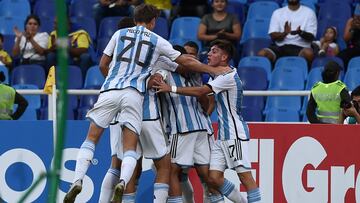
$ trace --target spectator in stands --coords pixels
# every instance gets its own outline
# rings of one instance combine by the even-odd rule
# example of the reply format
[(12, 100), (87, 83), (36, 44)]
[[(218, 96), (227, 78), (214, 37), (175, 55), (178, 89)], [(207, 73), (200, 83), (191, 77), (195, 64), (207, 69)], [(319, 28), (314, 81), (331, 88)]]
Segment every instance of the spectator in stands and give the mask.
[(354, 16), (347, 21), (344, 32), (344, 39), (347, 44), (347, 48), (341, 51), (337, 56), (342, 59), (344, 63), (344, 67), (347, 67), (347, 65), (351, 58), (358, 56), (360, 56), (360, 13), (355, 13)]
[(334, 56), (338, 54), (339, 50), (338, 44), (336, 42), (337, 35), (337, 31), (336, 27), (332, 26), (331, 26), (327, 28), (324, 34), (321, 38), (320, 40), (315, 41), (312, 43), (314, 50), (315, 53), (319, 56)]
[(225, 39), (230, 41), (234, 44), (237, 44), (240, 39), (241, 35), (241, 26), (236, 15), (232, 14), (226, 12), (227, 0), (212, 0), (211, 3), (213, 10), (213, 12), (204, 16), (201, 21), (198, 31), (198, 39), (204, 43), (205, 47), (209, 46), (210, 42), (216, 39)]
[(16, 37), (14, 46), (13, 47), (13, 56), (15, 57), (20, 56), (20, 64), (37, 64), (45, 66), (46, 50), (48, 45), (48, 41), (49, 35), (45, 32), (39, 32), (39, 28), (41, 24), (39, 17), (35, 15), (29, 15), (25, 21), (24, 28), (25, 32), (21, 32), (17, 27), (14, 27), (14, 32)]
[(345, 84), (338, 79), (341, 69), (340, 65), (334, 61), (329, 61), (325, 66), (322, 76), (323, 82), (319, 82), (314, 85), (311, 90), (310, 99), (309, 98), (306, 114), (310, 123), (338, 123), (339, 118), (341, 110), (341, 103), (350, 103), (351, 99)]
[(140, 3), (140, 0), (99, 0), (99, 1), (94, 7), (94, 17), (98, 28), (99, 26), (101, 21), (104, 17), (117, 16), (132, 16), (133, 12), (133, 6), (134, 6)]
[(313, 10), (307, 7), (300, 4), (299, 0), (288, 0), (288, 6), (283, 7), (276, 10), (273, 13), (270, 21), (269, 32), (271, 39), (276, 43), (268, 48), (262, 49), (257, 55), (268, 57), (273, 63), (278, 58), (285, 56), (302, 56), (307, 60), (309, 64), (312, 62), (314, 56), (313, 51), (311, 48), (311, 43), (315, 38), (317, 30), (317, 19), (315, 14)]
[[(20, 118), (25, 111), (28, 105), (28, 103), (25, 98), (18, 93), (17, 93), (15, 89), (2, 83), (5, 81), (5, 75), (1, 70), (0, 73), (0, 120), (16, 120)], [(13, 105), (15, 104), (19, 105), (18, 106), (15, 112), (13, 114)]]
[[(74, 25), (72, 28), (70, 21), (68, 21), (68, 27), (70, 30), (68, 35), (69, 43), (69, 64), (78, 66), (81, 68), (83, 76), (85, 76), (87, 70), (92, 64), (92, 60), (89, 52), (88, 51), (91, 44), (91, 39), (89, 35), (86, 31), (82, 29), (77, 29)], [(47, 63), (48, 68), (56, 64), (56, 42), (57, 36), (56, 29), (57, 25), (57, 21), (55, 18), (54, 24), (55, 28), (50, 35), (48, 48)]]
[(343, 104), (342, 112), (341, 112), (339, 120), (339, 124), (360, 124), (360, 85), (354, 89), (351, 93), (351, 96), (352, 102), (347, 104)]
[(172, 12), (172, 18), (175, 18), (181, 16), (194, 16), (201, 17), (205, 15), (209, 11), (208, 0), (172, 0), (172, 2), (174, 6)]
[(9, 54), (3, 49), (4, 37), (0, 32), (0, 65), (3, 65), (10, 69), (12, 64), (12, 60)]

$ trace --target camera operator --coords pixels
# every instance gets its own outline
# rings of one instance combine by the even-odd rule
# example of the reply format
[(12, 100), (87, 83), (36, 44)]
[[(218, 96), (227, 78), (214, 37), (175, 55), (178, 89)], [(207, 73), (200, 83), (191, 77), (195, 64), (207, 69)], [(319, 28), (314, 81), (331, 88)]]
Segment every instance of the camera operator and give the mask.
[(351, 93), (351, 97), (352, 101), (349, 103), (345, 103), (339, 118), (339, 124), (360, 124), (360, 86), (357, 86)]
[(347, 43), (347, 48), (341, 51), (337, 56), (341, 58), (342, 59), (344, 63), (344, 67), (347, 67), (348, 62), (354, 57), (356, 56), (360, 56), (360, 13), (355, 12), (353, 17), (349, 19), (348, 20), (346, 24), (343, 37), (345, 42)]
[(352, 101), (345, 84), (342, 81), (338, 80), (340, 74), (341, 68), (339, 64), (334, 61), (329, 61), (325, 66), (322, 75), (323, 82), (318, 82), (312, 87), (310, 97), (307, 108), (306, 114), (310, 123), (331, 123), (335, 124), (339, 122), (339, 118), (341, 111), (341, 103), (349, 103)]

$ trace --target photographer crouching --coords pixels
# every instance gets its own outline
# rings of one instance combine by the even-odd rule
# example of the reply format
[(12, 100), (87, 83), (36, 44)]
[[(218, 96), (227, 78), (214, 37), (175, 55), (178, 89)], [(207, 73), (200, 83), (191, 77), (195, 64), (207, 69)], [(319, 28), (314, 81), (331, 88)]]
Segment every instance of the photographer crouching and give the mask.
[(335, 124), (339, 123), (339, 118), (343, 108), (340, 104), (347, 104), (351, 102), (351, 98), (346, 86), (343, 82), (338, 79), (341, 71), (340, 65), (334, 61), (329, 61), (325, 66), (322, 73), (322, 77), (323, 81), (318, 82), (312, 87), (310, 97), (307, 108), (306, 114), (310, 123), (330, 123)]
[(343, 102), (341, 106), (342, 106), (342, 110), (340, 115), (339, 118), (339, 124), (360, 124), (360, 86), (357, 86), (351, 93), (351, 97), (352, 101), (347, 103), (348, 102)]

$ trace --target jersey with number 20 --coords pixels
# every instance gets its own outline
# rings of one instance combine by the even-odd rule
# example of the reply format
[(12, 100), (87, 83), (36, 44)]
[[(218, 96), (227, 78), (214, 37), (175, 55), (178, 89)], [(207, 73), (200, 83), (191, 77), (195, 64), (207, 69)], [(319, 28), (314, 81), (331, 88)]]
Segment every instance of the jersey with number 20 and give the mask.
[(135, 88), (143, 94), (146, 90), (146, 78), (150, 75), (151, 67), (160, 56), (165, 56), (174, 61), (181, 53), (173, 49), (171, 44), (160, 36), (147, 29), (143, 26), (134, 26), (136, 27), (121, 29), (114, 33), (103, 53), (108, 56), (113, 56), (108, 74), (102, 86), (101, 91), (105, 91), (115, 89), (123, 89), (129, 87)]

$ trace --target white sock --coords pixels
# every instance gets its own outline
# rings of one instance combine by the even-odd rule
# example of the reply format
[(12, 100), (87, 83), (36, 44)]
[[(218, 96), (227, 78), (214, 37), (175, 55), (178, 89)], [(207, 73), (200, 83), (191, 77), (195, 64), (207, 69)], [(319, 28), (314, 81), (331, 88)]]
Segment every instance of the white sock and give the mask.
[(121, 171), (120, 180), (124, 180), (126, 186), (130, 180), (134, 172), (135, 166), (136, 168), (137, 161), (136, 159), (137, 155), (135, 151), (129, 150), (131, 151), (128, 151), (124, 152), (124, 154), (121, 166)]
[(110, 202), (111, 198), (112, 197), (115, 185), (119, 183), (119, 179), (120, 171), (116, 169), (112, 168), (110, 168), (107, 172), (103, 180), (101, 187), (100, 195), (99, 199), (99, 203), (106, 203)]
[(188, 177), (188, 174), (186, 173), (181, 173), (181, 180), (180, 184), (182, 191), (182, 195), (184, 202), (185, 203), (195, 203), (193, 193), (194, 191), (191, 183)]
[(240, 189), (237, 189), (233, 183), (226, 179), (223, 180), (225, 180), (223, 185), (222, 187), (221, 185), (220, 192), (230, 200), (236, 203), (243, 203), (243, 198), (241, 198), (241, 194), (239, 190)]
[(173, 197), (169, 197), (167, 203), (183, 203), (183, 200), (181, 196), (171, 196)]
[(76, 163), (74, 181), (73, 179), (73, 183), (78, 180), (83, 180), (84, 177), (88, 169), (94, 154), (95, 149), (95, 145), (92, 141), (88, 140), (85, 140), (81, 146), (78, 153)]
[(153, 203), (166, 203), (168, 196), (169, 185), (164, 183), (155, 183), (154, 186), (154, 198)]
[(135, 203), (136, 195), (136, 193), (126, 193), (128, 194), (124, 194), (122, 198), (122, 203)]

